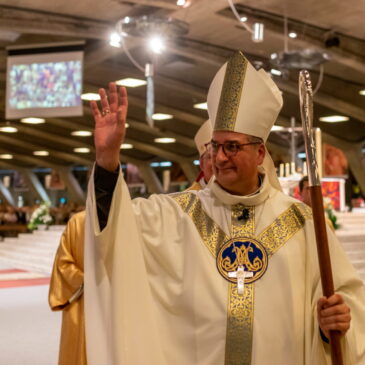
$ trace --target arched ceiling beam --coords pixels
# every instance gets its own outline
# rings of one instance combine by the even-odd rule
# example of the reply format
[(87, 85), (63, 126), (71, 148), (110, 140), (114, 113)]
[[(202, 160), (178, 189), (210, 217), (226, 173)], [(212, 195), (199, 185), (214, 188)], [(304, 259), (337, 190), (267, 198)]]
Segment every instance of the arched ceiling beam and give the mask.
[(25, 8), (21, 8), (3, 5), (0, 5), (0, 28), (15, 31), (21, 33), (68, 36), (73, 38), (98, 39), (106, 40), (112, 26), (109, 22), (73, 16), (56, 14), (48, 12)]
[[(335, 110), (341, 113), (365, 123), (365, 109), (359, 107), (340, 99), (325, 93), (318, 91), (314, 97), (314, 102), (330, 109)], [(275, 82), (281, 90), (290, 94), (298, 96), (298, 86), (292, 82), (286, 81), (276, 78)]]
[[(156, 102), (155, 107), (156, 112), (165, 113), (174, 115), (175, 118), (180, 119), (185, 122), (196, 125), (200, 127), (204, 122), (204, 118), (198, 116), (191, 113), (165, 105), (160, 104)], [(134, 106), (142, 109), (146, 109), (146, 102), (145, 98), (141, 98), (136, 96), (129, 93), (128, 95), (129, 103)], [(103, 85), (99, 87), (95, 85), (85, 84), (85, 88), (86, 92), (92, 92), (97, 93), (100, 87), (106, 88), (109, 85)]]
[[(311, 47), (324, 48), (324, 44), (323, 37), (330, 29), (321, 28), (312, 24), (302, 22), (301, 20), (289, 19), (290, 30), (300, 32), (300, 37), (296, 39), (296, 47), (300, 46), (303, 48)], [(284, 17), (280, 14), (271, 13), (240, 4), (236, 4), (237, 11), (248, 16), (252, 22), (264, 22), (266, 30), (281, 38), (283, 37), (283, 33)], [(365, 58), (362, 57), (340, 46), (341, 47), (333, 47), (330, 49), (326, 49), (326, 52), (331, 55), (333, 61), (343, 65), (359, 72), (365, 73)], [(234, 17), (230, 8), (228, 8), (221, 14), (227, 18), (231, 18), (233, 23), (234, 22), (238, 23)], [(305, 26), (306, 31), (302, 32)]]
[[(157, 69), (154, 76), (156, 87), (163, 86), (164, 88), (171, 89), (186, 93), (191, 96), (205, 101), (207, 96), (207, 90), (202, 88), (170, 77), (164, 76), (158, 72), (160, 70)], [(129, 77), (140, 78), (144, 78), (144, 75), (136, 68), (129, 67), (124, 65), (121, 67), (111, 62), (106, 62), (101, 66), (97, 66), (93, 68), (94, 72), (102, 74), (105, 73), (105, 68), (110, 73), (114, 72), (115, 76), (115, 80), (120, 79), (121, 71), (122, 69), (124, 75)]]
[[(191, 148), (196, 148), (194, 140), (192, 138), (186, 137), (174, 132), (166, 130), (167, 129), (162, 130), (158, 127), (154, 126), (155, 127), (150, 127), (146, 122), (138, 121), (131, 118), (127, 118), (127, 122), (132, 128), (152, 135), (158, 137), (170, 137), (175, 138), (177, 142), (183, 145), (187, 146)], [(91, 111), (89, 107), (84, 107), (84, 115), (92, 117)], [(128, 137), (128, 130), (127, 135)]]
[[(38, 150), (45, 149), (45, 147), (41, 145), (27, 142), (23, 141), (18, 138), (7, 136), (0, 135), (0, 139), (3, 143), (1, 148), (4, 148), (4, 144), (8, 144), (6, 148), (8, 151), (12, 151), (12, 153), (17, 154), (17, 150), (16, 146), (33, 151)], [(88, 158), (80, 157), (73, 154), (62, 152), (49, 148), (46, 149), (50, 152), (50, 158), (53, 156), (57, 158), (65, 160), (71, 163), (78, 163), (88, 165), (92, 164), (92, 159)]]

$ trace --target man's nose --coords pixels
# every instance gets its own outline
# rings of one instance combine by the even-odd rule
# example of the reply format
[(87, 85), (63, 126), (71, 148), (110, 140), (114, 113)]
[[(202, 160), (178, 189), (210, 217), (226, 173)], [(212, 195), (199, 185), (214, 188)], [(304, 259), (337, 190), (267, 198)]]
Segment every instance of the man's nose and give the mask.
[(223, 146), (224, 145), (219, 145), (218, 148), (217, 152), (215, 154), (215, 160), (218, 162), (222, 162), (227, 161), (227, 157), (224, 151)]

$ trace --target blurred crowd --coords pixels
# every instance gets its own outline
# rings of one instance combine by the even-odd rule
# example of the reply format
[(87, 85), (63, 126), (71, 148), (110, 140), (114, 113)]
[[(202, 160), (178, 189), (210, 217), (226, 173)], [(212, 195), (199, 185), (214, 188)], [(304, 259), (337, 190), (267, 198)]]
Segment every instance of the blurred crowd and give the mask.
[[(27, 225), (33, 212), (39, 207), (39, 204), (35, 204), (32, 206), (15, 207), (9, 204), (0, 204), (0, 225), (13, 224), (22, 224)], [(62, 204), (56, 207), (50, 207), (50, 214), (53, 220), (53, 224), (66, 224), (72, 215), (85, 209), (85, 207), (72, 202), (68, 203)]]

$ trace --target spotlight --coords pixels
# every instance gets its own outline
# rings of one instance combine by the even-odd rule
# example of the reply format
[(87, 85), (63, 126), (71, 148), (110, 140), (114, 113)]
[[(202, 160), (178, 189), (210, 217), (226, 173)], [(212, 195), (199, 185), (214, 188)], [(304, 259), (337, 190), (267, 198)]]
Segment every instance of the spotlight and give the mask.
[(191, 5), (191, 0), (177, 0), (176, 5), (183, 8), (186, 8)]
[(120, 41), (121, 43), (121, 38), (119, 34), (115, 32), (110, 35), (110, 39), (109, 44), (114, 47), (119, 48), (121, 47)]
[(157, 54), (161, 54), (165, 49), (166, 48), (162, 38), (158, 36), (153, 36), (155, 37), (150, 38), (149, 42), (149, 46), (152, 51)]
[(293, 39), (297, 38), (297, 33), (295, 32), (290, 32), (288, 35), (289, 37)]

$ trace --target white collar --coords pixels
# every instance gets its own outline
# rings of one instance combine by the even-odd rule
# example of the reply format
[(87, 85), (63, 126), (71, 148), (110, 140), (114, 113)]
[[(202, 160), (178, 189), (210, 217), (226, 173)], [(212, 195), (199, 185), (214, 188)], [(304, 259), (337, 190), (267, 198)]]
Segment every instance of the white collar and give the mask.
[(235, 195), (229, 193), (222, 188), (216, 181), (215, 177), (210, 180), (208, 186), (211, 190), (217, 199), (224, 204), (229, 205), (242, 204), (248, 206), (255, 206), (260, 204), (264, 202), (274, 191), (265, 175), (262, 175), (263, 177), (262, 185), (255, 192), (245, 196)]

